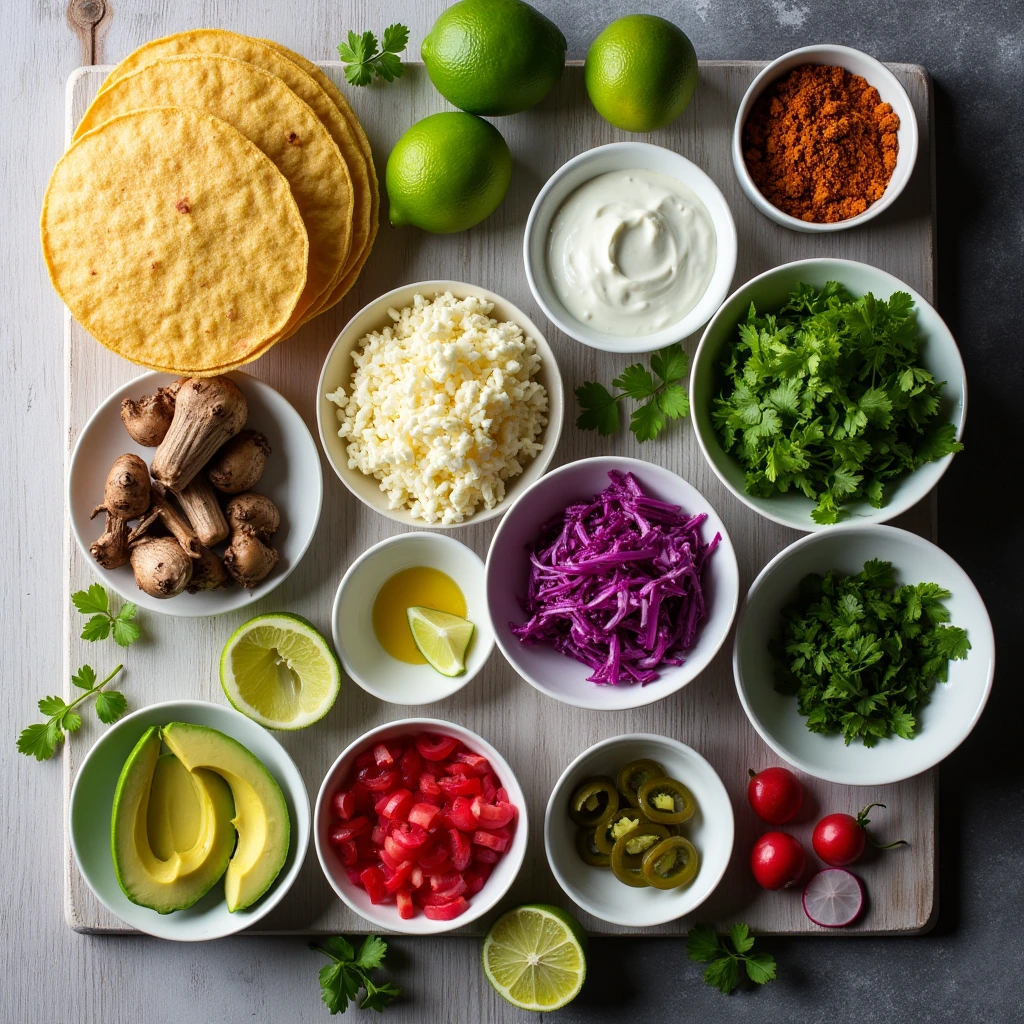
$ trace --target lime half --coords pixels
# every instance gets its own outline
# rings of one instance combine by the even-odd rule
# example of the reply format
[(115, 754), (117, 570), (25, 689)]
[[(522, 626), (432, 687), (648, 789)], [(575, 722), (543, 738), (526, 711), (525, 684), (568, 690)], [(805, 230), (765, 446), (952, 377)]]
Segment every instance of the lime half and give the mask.
[(497, 920), (484, 939), (482, 955), (484, 973), (492, 987), (505, 999), (520, 1009), (545, 1012), (561, 1008), (573, 1000), (582, 988), (586, 976), (585, 935), (577, 920), (558, 907), (545, 904), (528, 904), (514, 909)]
[(307, 621), (291, 614), (273, 613), (252, 618), (235, 631), (225, 645), (221, 658), (221, 683), (228, 700), (234, 708), (267, 728), (282, 730), (295, 730), (307, 727), (322, 718), (334, 704), (340, 690), (341, 674), (338, 662), (326, 639)]
[(417, 648), (429, 665), (444, 676), (454, 677), (465, 673), (465, 656), (475, 631), (473, 623), (466, 619), (456, 615), (421, 606), (407, 608), (408, 623)]

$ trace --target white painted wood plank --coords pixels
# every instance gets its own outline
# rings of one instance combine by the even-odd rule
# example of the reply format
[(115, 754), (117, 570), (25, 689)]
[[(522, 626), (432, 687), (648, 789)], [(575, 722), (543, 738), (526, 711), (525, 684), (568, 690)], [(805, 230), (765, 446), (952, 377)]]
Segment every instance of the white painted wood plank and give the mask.
[[(533, 829), (527, 863), (506, 902), (546, 899), (576, 910), (562, 894), (545, 863), (540, 825), (548, 794), (563, 766), (588, 745), (607, 736), (640, 729), (676, 736), (704, 753), (724, 777), (737, 811), (737, 850), (723, 884), (699, 913), (700, 920), (744, 920), (763, 932), (804, 933), (810, 929), (796, 899), (757, 891), (746, 867), (746, 852), (760, 830), (744, 804), (746, 769), (777, 762), (749, 726), (735, 695), (727, 647), (700, 680), (666, 701), (630, 712), (599, 714), (568, 708), (543, 697), (515, 675), (497, 652), (477, 681), (460, 694), (428, 709), (431, 714), (466, 724), (495, 742), (515, 769), (526, 792)], [(517, 164), (504, 206), (480, 228), (456, 236), (432, 236), (382, 227), (376, 247), (357, 286), (344, 302), (249, 368), (291, 400), (315, 433), (314, 390), (322, 359), (345, 319), (380, 292), (410, 281), (449, 276), (495, 289), (545, 324), (530, 295), (521, 264), (521, 234), (533, 195), (553, 169), (581, 150), (624, 136), (597, 118), (585, 95), (580, 68), (574, 65), (553, 95), (534, 111), (499, 121)], [(933, 194), (930, 170), (930, 89), (920, 68), (893, 65), (918, 109), (923, 149), (914, 183), (894, 208), (868, 228), (826, 237), (789, 233), (759, 216), (741, 195), (729, 163), (728, 137), (740, 95), (761, 64), (706, 61), (694, 102), (681, 119), (652, 139), (695, 159), (722, 188), (734, 210), (740, 241), (737, 283), (775, 264), (812, 255), (839, 255), (879, 265), (930, 297), (933, 292)], [(311, 554), (276, 593), (247, 612), (212, 620), (178, 620), (145, 614), (146, 641), (127, 652), (124, 687), (133, 708), (170, 696), (222, 700), (215, 671), (223, 639), (249, 614), (280, 608), (300, 612), (328, 633), (334, 591), (346, 566), (362, 549), (399, 529), (356, 502), (325, 464), (325, 509)], [(809, 782), (817, 806), (855, 810), (871, 800), (884, 800), (912, 846), (858, 867), (876, 898), (853, 933), (911, 931), (927, 926), (934, 909), (934, 772), (897, 786), (869, 792)], [(767, 560), (799, 535), (761, 520), (726, 494), (700, 455), (688, 424), (655, 443), (638, 446), (627, 432), (613, 441), (613, 450), (667, 466), (691, 480), (720, 512), (738, 548), (744, 588)], [(349, 682), (329, 719), (304, 733), (280, 737), (300, 767), (312, 795), (337, 752), (368, 727), (405, 716), (402, 709), (380, 703)], [(404, 79), (386, 88), (346, 89), (372, 143), (380, 175), (392, 143), (410, 122), (445, 107), (418, 65), (410, 65)], [(67, 440), (70, 446), (96, 404), (139, 370), (102, 349), (74, 324), (68, 336)], [(367, 927), (333, 897), (312, 852), (289, 898), (262, 925), (269, 932), (334, 932)], [(585, 379), (610, 380), (628, 361), (584, 348), (550, 328), (547, 335), (558, 357), (568, 392)], [(66, 855), (66, 916), (73, 928), (87, 931), (120, 931), (125, 927), (99, 905)], [(607, 441), (573, 429), (570, 415), (555, 465), (609, 450)], [(70, 117), (77, 120), (102, 78), (100, 70), (88, 69), (72, 83)], [(99, 726), (88, 721), (65, 756), (65, 793)], [(69, 543), (67, 590), (79, 589), (95, 577), (93, 566)], [(933, 495), (900, 524), (934, 536)], [(88, 657), (73, 622), (66, 628), (66, 668), (74, 668)], [(494, 524), (468, 528), (458, 536), (483, 555)], [(685, 919), (648, 934), (679, 934), (693, 923)], [(620, 931), (580, 914), (595, 934)], [(340, 84), (340, 65), (323, 65)], [(806, 840), (814, 817), (796, 830)]]

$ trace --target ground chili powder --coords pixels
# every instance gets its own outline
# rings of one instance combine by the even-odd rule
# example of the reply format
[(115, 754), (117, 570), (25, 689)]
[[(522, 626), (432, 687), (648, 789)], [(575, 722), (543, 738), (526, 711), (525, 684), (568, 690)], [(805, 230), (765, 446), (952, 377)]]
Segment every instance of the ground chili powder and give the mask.
[(743, 130), (744, 157), (750, 175), (762, 194), (781, 211), (808, 222), (837, 222), (860, 214), (883, 194), (897, 162), (899, 117), (866, 80), (839, 67), (807, 65), (798, 68), (766, 90), (755, 102)]

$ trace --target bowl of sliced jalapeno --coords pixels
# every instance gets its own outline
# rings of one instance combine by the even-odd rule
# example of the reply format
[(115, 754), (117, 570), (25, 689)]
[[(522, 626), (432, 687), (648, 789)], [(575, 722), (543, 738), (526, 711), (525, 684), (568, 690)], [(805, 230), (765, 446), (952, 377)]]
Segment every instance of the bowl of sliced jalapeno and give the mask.
[(583, 910), (610, 924), (642, 927), (665, 923), (691, 912), (714, 891), (729, 864), (734, 838), (734, 821), (730, 799), (717, 773), (699, 753), (677, 740), (652, 734), (630, 734), (601, 741), (579, 755), (563, 772), (550, 796), (545, 817), (545, 846), (549, 864), (560, 886)]

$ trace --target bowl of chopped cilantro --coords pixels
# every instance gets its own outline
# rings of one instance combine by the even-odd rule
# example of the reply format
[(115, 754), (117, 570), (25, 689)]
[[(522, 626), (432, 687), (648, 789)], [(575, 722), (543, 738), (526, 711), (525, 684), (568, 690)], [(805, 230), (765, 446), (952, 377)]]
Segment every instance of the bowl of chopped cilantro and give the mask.
[(771, 560), (754, 581), (739, 613), (733, 653), (734, 674), (741, 703), (755, 729), (773, 750), (799, 770), (830, 782), (862, 786), (891, 784), (934, 767), (964, 741), (982, 713), (992, 685), (995, 654), (992, 627), (981, 596), (961, 567), (935, 544), (911, 532), (882, 525), (849, 525), (801, 538)]
[(705, 331), (695, 355), (690, 384), (691, 414), (700, 447), (719, 480), (744, 504), (776, 523), (805, 531), (825, 530), (840, 522), (882, 523), (904, 512), (932, 490), (961, 446), (966, 409), (966, 384), (963, 364), (954, 338), (937, 312), (919, 293), (886, 272), (859, 262), (835, 259), (810, 259), (783, 265), (751, 279), (726, 300)]

